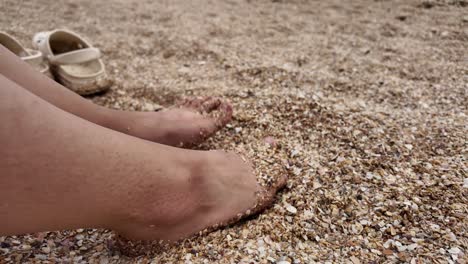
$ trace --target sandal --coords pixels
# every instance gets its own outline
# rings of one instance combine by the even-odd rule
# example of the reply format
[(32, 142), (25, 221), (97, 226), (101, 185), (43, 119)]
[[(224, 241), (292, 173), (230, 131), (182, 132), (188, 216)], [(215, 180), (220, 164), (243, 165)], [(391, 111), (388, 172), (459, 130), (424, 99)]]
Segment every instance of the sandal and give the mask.
[(37, 50), (27, 49), (22, 46), (19, 41), (10, 35), (4, 32), (0, 32), (0, 44), (2, 45), (34, 68), (47, 76), (53, 78), (49, 70), (49, 66), (44, 60), (41, 52)]
[(94, 47), (87, 41), (77, 34), (71, 31), (58, 29), (58, 30), (37, 33), (33, 38), (33, 45), (42, 52), (51, 66), (51, 70), (57, 81), (73, 91), (81, 95), (87, 95), (105, 91), (110, 87), (111, 83), (106, 74), (103, 62), (100, 58), (101, 54), (100, 50)]

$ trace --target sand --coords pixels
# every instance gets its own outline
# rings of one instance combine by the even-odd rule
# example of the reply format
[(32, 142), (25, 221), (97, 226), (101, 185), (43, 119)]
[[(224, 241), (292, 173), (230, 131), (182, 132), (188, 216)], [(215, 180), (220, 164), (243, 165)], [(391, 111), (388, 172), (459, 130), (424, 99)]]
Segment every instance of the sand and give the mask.
[[(235, 111), (233, 123), (199, 148), (243, 148), (248, 150), (255, 162), (264, 164), (261, 177), (286, 172), (289, 177), (287, 188), (278, 195), (276, 204), (262, 215), (231, 227), (184, 241), (161, 252), (147, 252), (147, 256), (133, 257), (123, 256), (113, 243), (112, 234), (104, 230), (75, 230), (34, 234), (14, 237), (0, 237), (0, 263), (185, 263), (367, 263), (371, 262), (446, 263), (466, 263), (468, 244), (467, 108), (468, 72), (468, 2), (460, 0), (432, 1), (407, 0), (383, 1), (358, 0), (352, 1), (261, 0), (257, 1), (180, 1), (84, 1), (24, 1), (0, 0), (0, 28), (16, 36), (29, 47), (33, 32), (67, 27), (84, 35), (103, 52), (108, 73), (115, 81), (108, 93), (88, 98), (99, 104), (118, 109), (152, 111), (171, 104), (180, 97), (215, 95), (232, 101)], [(270, 161), (276, 166), (265, 166)]]

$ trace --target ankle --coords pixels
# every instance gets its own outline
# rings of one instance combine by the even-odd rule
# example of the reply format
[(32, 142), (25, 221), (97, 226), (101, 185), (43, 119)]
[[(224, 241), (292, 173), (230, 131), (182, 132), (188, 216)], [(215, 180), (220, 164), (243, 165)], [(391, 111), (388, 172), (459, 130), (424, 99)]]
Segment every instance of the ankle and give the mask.
[(161, 113), (132, 111), (134, 112), (115, 110), (106, 108), (101, 111), (98, 123), (100, 125), (107, 128), (136, 137), (147, 140), (164, 144), (171, 143), (164, 140), (164, 139), (169, 138), (166, 126), (171, 123), (171, 120), (166, 118)]
[[(164, 163), (168, 171), (162, 172), (156, 176), (151, 175), (150, 177), (139, 175), (123, 186), (116, 203), (115, 214), (110, 217), (111, 221), (109, 228), (114, 229), (129, 239), (174, 239), (189, 234), (194, 225), (201, 223), (203, 208), (200, 207), (200, 202), (203, 191), (198, 189), (200, 181), (205, 178), (194, 172), (201, 162), (196, 151), (181, 151), (177, 149), (170, 149), (165, 157), (159, 157), (157, 163)], [(126, 197), (121, 197), (124, 192)]]
[(125, 111), (120, 111), (100, 106), (96, 106), (99, 108), (95, 111), (97, 112), (96, 124), (114, 130), (121, 132), (123, 132), (122, 129), (118, 129), (116, 128), (123, 127), (125, 126), (122, 123), (123, 118), (125, 120), (124, 115), (120, 114)]

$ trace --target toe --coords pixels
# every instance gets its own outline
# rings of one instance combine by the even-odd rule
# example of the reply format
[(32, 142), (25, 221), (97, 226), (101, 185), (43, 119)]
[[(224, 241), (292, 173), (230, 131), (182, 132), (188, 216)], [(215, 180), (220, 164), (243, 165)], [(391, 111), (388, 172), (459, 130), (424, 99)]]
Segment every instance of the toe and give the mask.
[(195, 98), (192, 100), (191, 101), (190, 107), (194, 109), (201, 110), (203, 106), (206, 101), (211, 100), (211, 97), (202, 97), (200, 98)]
[(233, 112), (232, 107), (229, 103), (218, 98), (214, 98), (207, 101), (201, 106), (200, 111), (206, 113), (208, 113), (210, 118), (205, 119), (206, 123), (202, 126), (208, 130), (206, 132), (210, 133), (214, 133), (222, 128), (231, 121)]
[(228, 123), (231, 121), (233, 112), (232, 107), (229, 103), (224, 101), (220, 100), (219, 104), (217, 107), (217, 111), (213, 115), (216, 123), (219, 128), (223, 127)]
[(210, 97), (203, 102), (200, 107), (200, 110), (206, 113), (209, 113), (219, 108), (219, 107), (222, 103), (222, 100), (218, 98), (212, 98)]
[(272, 184), (271, 186), (265, 187), (258, 193), (258, 199), (257, 204), (254, 209), (251, 210), (251, 214), (254, 215), (259, 213), (263, 211), (271, 206), (275, 200), (275, 198), (276, 194), (286, 186), (287, 180), (287, 176), (283, 175)]
[[(178, 102), (175, 107), (181, 108), (182, 112), (177, 112), (183, 117), (178, 117), (177, 120), (187, 120), (188, 122), (182, 122), (182, 128), (186, 128), (186, 135), (182, 138), (180, 145), (179, 143), (175, 144), (176, 146), (188, 148), (203, 141), (224, 127), (232, 118), (233, 111), (231, 105), (227, 102), (219, 98), (209, 97), (199, 98), (184, 99)], [(191, 125), (188, 125), (189, 121)]]
[(258, 186), (259, 190), (256, 194), (257, 198), (256, 204), (250, 209), (243, 213), (239, 214), (235, 217), (227, 221), (214, 226), (208, 229), (211, 230), (215, 230), (220, 227), (229, 225), (234, 224), (243, 219), (260, 214), (267, 209), (271, 207), (275, 200), (276, 194), (286, 186), (287, 180), (287, 176), (282, 176), (274, 183), (268, 187), (262, 187)]

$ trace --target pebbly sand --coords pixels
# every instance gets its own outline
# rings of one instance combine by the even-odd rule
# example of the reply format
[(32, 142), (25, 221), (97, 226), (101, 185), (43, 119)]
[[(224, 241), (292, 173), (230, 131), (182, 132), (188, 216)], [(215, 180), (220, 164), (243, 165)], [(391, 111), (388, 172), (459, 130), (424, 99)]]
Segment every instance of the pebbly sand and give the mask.
[(186, 240), (159, 253), (149, 251), (147, 256), (125, 257), (114, 245), (111, 232), (103, 230), (79, 230), (33, 234), (14, 237), (0, 237), (0, 263), (315, 263), (466, 263), (468, 258), (467, 93), (468, 87), (468, 4), (465, 0), (326, 1), (288, 0), (164, 1), (93, 1), (89, 0), (59, 1), (36, 0), (28, 1), (0, 0), (0, 28), (12, 34), (29, 46), (34, 32), (58, 28), (68, 28), (83, 34), (102, 50), (108, 71), (115, 82), (108, 93), (89, 98), (97, 103), (118, 109), (152, 111), (171, 104), (180, 97), (213, 95), (227, 98), (234, 104), (234, 122), (199, 148), (245, 149), (258, 166), (261, 179), (285, 173), (289, 176), (287, 188), (277, 196), (276, 204), (260, 216), (227, 228)]

